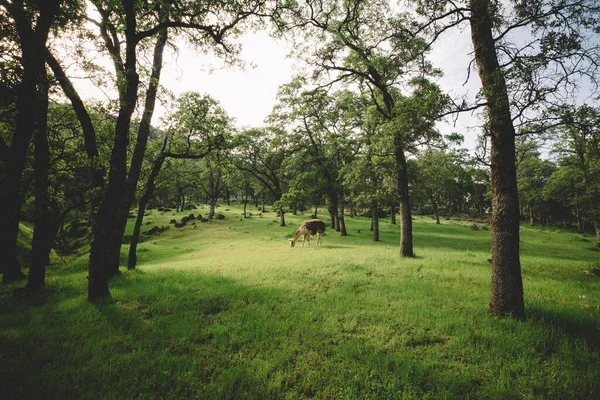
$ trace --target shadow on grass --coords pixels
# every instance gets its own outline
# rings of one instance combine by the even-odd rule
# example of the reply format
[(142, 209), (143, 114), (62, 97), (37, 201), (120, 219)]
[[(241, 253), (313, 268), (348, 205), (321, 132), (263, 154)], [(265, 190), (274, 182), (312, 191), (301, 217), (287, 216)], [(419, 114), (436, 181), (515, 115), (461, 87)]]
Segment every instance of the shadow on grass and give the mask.
[(571, 310), (567, 309), (559, 310), (541, 307), (540, 305), (527, 306), (528, 319), (545, 325), (549, 325), (564, 333), (572, 340), (582, 339), (592, 351), (596, 351), (600, 350), (600, 320), (598, 317), (598, 313), (593, 311), (588, 314), (575, 313)]

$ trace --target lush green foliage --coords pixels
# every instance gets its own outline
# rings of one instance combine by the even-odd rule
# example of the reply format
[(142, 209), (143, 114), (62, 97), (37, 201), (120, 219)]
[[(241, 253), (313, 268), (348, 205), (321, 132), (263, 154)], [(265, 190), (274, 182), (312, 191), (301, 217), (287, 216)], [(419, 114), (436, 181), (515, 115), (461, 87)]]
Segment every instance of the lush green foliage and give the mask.
[[(444, 220), (437, 226), (430, 217), (418, 217), (414, 222), (416, 259), (397, 257), (398, 226), (381, 223), (380, 243), (372, 243), (367, 218), (346, 218), (349, 236), (343, 237), (328, 229), (321, 248), (290, 248), (286, 240), (307, 215), (288, 216), (288, 227), (279, 227), (274, 211), (241, 219), (242, 207), (218, 208), (227, 219), (170, 229), (139, 244), (139, 269), (122, 273), (111, 282), (112, 298), (100, 303), (88, 303), (86, 293), (87, 254), (49, 266), (46, 291), (29, 298), (12, 294), (17, 285), (0, 286), (0, 386), (9, 398), (366, 398), (519, 398), (590, 399), (600, 397), (600, 308), (599, 279), (583, 272), (599, 266), (597, 251), (590, 236), (550, 229), (521, 227), (521, 256), (528, 318), (523, 322), (489, 317), (484, 309), (489, 299), (489, 230), (470, 231), (471, 221)], [(151, 211), (143, 231), (187, 214)]]

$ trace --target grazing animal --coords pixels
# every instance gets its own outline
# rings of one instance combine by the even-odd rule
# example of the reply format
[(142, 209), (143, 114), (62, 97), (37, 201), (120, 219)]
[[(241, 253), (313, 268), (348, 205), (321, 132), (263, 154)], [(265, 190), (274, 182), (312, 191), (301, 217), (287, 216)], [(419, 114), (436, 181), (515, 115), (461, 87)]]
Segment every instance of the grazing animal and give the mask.
[(303, 238), (302, 247), (304, 247), (304, 243), (308, 241), (308, 245), (310, 248), (310, 236), (317, 235), (317, 246), (320, 246), (322, 241), (322, 235), (325, 230), (325, 224), (322, 220), (316, 219), (312, 219), (304, 222), (296, 232), (293, 237), (294, 238), (289, 239), (291, 247), (294, 247), (297, 240), (302, 236)]

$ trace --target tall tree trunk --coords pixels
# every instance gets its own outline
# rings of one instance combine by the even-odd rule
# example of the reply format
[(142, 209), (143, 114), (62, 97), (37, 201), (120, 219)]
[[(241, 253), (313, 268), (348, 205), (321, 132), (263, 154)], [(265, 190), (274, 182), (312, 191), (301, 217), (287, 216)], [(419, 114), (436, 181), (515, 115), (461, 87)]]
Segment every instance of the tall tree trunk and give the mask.
[[(153, 57), (152, 70), (147, 90), (146, 91), (144, 108), (137, 134), (136, 142), (129, 170), (125, 184), (125, 192), (121, 199), (122, 203), (116, 208), (119, 212), (117, 224), (116, 225), (118, 230), (115, 235), (121, 237), (117, 246), (115, 240), (114, 246), (119, 248), (118, 253), (120, 259), (120, 250), (127, 223), (129, 211), (135, 199), (135, 195), (145, 156), (149, 134), (151, 129), (151, 123), (154, 111), (162, 67), (163, 54), (167, 39), (167, 29), (162, 29), (158, 34), (154, 48)], [(118, 274), (119, 262), (108, 265), (107, 273), (109, 277)], [(182, 203), (181, 212), (186, 204)]]
[(17, 92), (16, 107), (16, 123), (15, 132), (11, 142), (8, 159), (4, 160), (6, 167), (0, 187), (0, 271), (3, 275), (2, 282), (10, 282), (26, 278), (17, 262), (17, 239), (19, 228), (19, 219), (22, 202), (22, 176), (26, 162), (28, 147), (34, 132), (34, 122), (38, 105), (33, 99), (36, 99), (36, 89), (39, 76), (44, 70), (44, 59), (46, 43), (51, 25), (58, 11), (61, 0), (48, 0), (39, 4), (39, 14), (32, 28), (32, 23), (24, 9), (22, 2), (13, 2), (6, 6), (8, 12), (14, 19), (21, 49), (21, 64), (23, 68), (23, 77)]
[(215, 214), (216, 203), (216, 199), (211, 195), (209, 201), (209, 210), (208, 219), (213, 219)]
[(401, 138), (397, 134), (394, 138), (394, 148), (397, 172), (396, 170), (397, 189), (400, 201), (400, 220), (401, 224), (400, 247), (400, 256), (414, 257), (413, 247), (412, 224), (412, 216), (409, 198), (408, 174), (406, 160)]
[(379, 219), (378, 215), (379, 213), (379, 209), (377, 201), (374, 201), (371, 208), (372, 208), (372, 224), (371, 224), (373, 235), (373, 241), (378, 242), (379, 240)]
[(279, 210), (280, 214), (280, 227), (286, 226), (285, 221), (284, 213), (285, 215), (285, 213), (282, 206)]
[(436, 203), (435, 199), (431, 198), (431, 200), (434, 211), (436, 222), (436, 224), (440, 224), (439, 212), (437, 202)]
[(36, 100), (38, 108), (36, 115), (36, 128), (34, 134), (35, 159), (34, 163), (35, 187), (35, 214), (34, 231), (32, 243), (32, 258), (30, 270), (26, 287), (34, 290), (42, 288), (45, 284), (46, 265), (48, 264), (51, 247), (51, 231), (48, 190), (49, 184), (48, 174), (50, 165), (50, 154), (47, 133), (48, 94), (49, 84), (47, 75), (44, 71), (40, 76), (40, 81), (38, 87), (38, 95)]
[(313, 213), (314, 218), (317, 218), (318, 208), (318, 202), (316, 202), (315, 204), (314, 215)]
[[(135, 269), (137, 262), (137, 246), (140, 237), (142, 224), (146, 206), (153, 194), (155, 187), (155, 181), (161, 169), (165, 159), (164, 154), (160, 154), (154, 163), (146, 184), (145, 190), (139, 201), (137, 216), (129, 250), (128, 261), (128, 269)], [(167, 140), (166, 138), (163, 147), (163, 152), (167, 141)]]
[(395, 211), (395, 207), (392, 205), (390, 208), (390, 224), (395, 225), (397, 224), (396, 219)]
[(88, 298), (92, 299), (108, 295), (108, 285), (106, 279), (118, 273), (122, 241), (127, 221), (127, 216), (135, 195), (135, 191), (141, 170), (151, 123), (162, 66), (162, 56), (167, 37), (166, 30), (160, 30), (154, 49), (153, 67), (146, 95), (144, 110), (138, 133), (129, 173), (127, 173), (127, 153), (129, 130), (138, 92), (139, 77), (136, 71), (135, 40), (133, 36), (135, 32), (135, 20), (132, 3), (127, 2), (126, 12), (128, 23), (126, 30), (126, 56), (125, 73), (117, 72), (122, 82), (119, 86), (120, 108), (115, 131), (115, 139), (110, 163), (109, 180), (102, 203), (99, 208), (93, 226), (93, 239), (90, 252)]
[(340, 236), (347, 236), (347, 231), (345, 223), (345, 200), (343, 190), (340, 193), (339, 216), (338, 221), (339, 219), (340, 232)]
[(472, 39), (478, 71), (488, 106), (491, 142), (492, 219), (491, 224), (492, 269), (490, 313), (494, 315), (521, 318), (525, 317), (521, 269), (519, 254), (519, 211), (515, 159), (515, 132), (510, 113), (508, 93), (503, 73), (499, 65), (492, 33), (492, 20), (489, 14), (491, 7), (489, 0), (470, 0), (471, 14), (470, 22)]
[(327, 195), (328, 201), (329, 202), (328, 209), (329, 214), (330, 218), (330, 226), (332, 229), (336, 229), (336, 218), (338, 213), (337, 200), (337, 193), (333, 192), (329, 192)]

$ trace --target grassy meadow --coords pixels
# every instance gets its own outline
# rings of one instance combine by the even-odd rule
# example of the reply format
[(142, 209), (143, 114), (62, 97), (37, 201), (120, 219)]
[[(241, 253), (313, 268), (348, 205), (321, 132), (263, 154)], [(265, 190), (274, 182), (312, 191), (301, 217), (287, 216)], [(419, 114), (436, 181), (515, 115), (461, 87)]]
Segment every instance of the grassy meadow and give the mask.
[[(242, 399), (596, 399), (600, 398), (600, 279), (583, 272), (600, 266), (600, 253), (594, 247), (593, 237), (554, 229), (521, 227), (521, 252), (527, 317), (524, 322), (488, 317), (490, 270), (489, 230), (470, 231), (471, 222), (443, 220), (439, 226), (429, 217), (414, 218), (415, 259), (399, 258), (399, 227), (381, 220), (381, 242), (372, 242), (368, 218), (347, 218), (348, 237), (328, 229), (320, 247), (290, 247), (287, 240), (308, 215), (286, 215), (287, 227), (280, 227), (274, 211), (243, 220), (239, 206), (217, 208), (226, 219), (174, 228), (140, 243), (138, 269), (123, 272), (110, 282), (111, 298), (98, 304), (87, 302), (87, 256), (84, 250), (70, 259), (55, 258), (47, 273), (47, 290), (31, 298), (14, 291), (24, 283), (0, 285), (0, 392), (5, 399), (167, 399), (171, 398)], [(149, 212), (143, 231), (191, 213)], [(123, 266), (129, 246), (123, 245)], [(207, 208), (191, 211), (207, 214)]]

